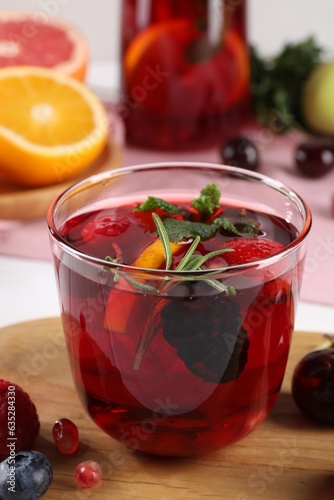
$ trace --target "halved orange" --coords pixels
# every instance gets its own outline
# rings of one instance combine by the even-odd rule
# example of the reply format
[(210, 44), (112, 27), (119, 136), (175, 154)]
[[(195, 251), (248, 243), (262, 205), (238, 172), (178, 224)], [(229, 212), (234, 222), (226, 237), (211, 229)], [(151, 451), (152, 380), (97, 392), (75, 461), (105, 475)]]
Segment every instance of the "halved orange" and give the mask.
[(60, 183), (72, 178), (79, 174), (95, 160), (105, 147), (108, 136), (108, 121), (106, 112), (99, 100), (84, 84), (55, 70), (30, 66), (0, 68), (0, 172), (13, 181), (26, 186), (36, 187)]
[(0, 11), (0, 67), (27, 65), (46, 67), (56, 69), (81, 81), (85, 79), (89, 57), (88, 44), (84, 35), (77, 27), (42, 10), (32, 12), (16, 11)]

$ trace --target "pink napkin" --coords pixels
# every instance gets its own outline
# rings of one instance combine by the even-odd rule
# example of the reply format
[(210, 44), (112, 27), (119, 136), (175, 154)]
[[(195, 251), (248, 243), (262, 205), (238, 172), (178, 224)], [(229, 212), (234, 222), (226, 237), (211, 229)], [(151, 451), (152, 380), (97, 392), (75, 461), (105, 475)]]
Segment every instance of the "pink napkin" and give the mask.
[[(254, 139), (261, 152), (261, 172), (279, 180), (290, 187), (303, 197), (310, 207), (313, 215), (313, 224), (309, 240), (304, 279), (301, 291), (301, 300), (334, 306), (334, 297), (332, 281), (334, 276), (334, 220), (331, 215), (332, 199), (334, 195), (334, 171), (325, 177), (314, 180), (303, 177), (299, 174), (294, 166), (293, 159), (294, 149), (297, 143), (301, 141), (301, 136), (296, 132), (283, 136), (275, 137), (265, 128), (247, 131), (247, 135)], [(37, 259), (51, 259), (46, 221), (44, 219), (27, 222), (15, 221), (0, 221), (0, 254), (9, 255)], [(172, 153), (142, 150), (127, 147), (124, 154), (123, 166), (159, 161), (184, 161), (188, 160), (220, 163), (220, 157), (217, 149), (207, 150), (198, 152)]]

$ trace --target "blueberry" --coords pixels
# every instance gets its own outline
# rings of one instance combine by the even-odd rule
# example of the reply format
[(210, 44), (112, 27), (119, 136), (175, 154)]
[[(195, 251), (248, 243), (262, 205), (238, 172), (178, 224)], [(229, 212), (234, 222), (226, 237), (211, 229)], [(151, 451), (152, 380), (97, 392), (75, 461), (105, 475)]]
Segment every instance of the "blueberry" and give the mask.
[(7, 500), (13, 499), (18, 500), (38, 500), (48, 489), (52, 481), (53, 475), (52, 467), (50, 462), (42, 453), (35, 451), (21, 451), (15, 455), (11, 455), (0, 464), (0, 499)]

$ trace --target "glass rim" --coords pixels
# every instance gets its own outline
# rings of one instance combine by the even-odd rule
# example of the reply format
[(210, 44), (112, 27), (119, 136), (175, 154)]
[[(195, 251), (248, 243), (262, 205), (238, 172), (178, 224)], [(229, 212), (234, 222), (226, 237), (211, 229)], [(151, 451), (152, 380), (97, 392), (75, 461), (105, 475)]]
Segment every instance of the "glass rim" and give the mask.
[[(67, 253), (80, 260), (98, 266), (107, 267), (121, 273), (126, 272), (149, 274), (156, 277), (173, 276), (177, 277), (193, 275), (200, 276), (221, 272), (237, 271), (259, 266), (264, 263), (268, 266), (272, 263), (296, 251), (303, 242), (311, 229), (312, 217), (309, 206), (299, 194), (284, 183), (264, 174), (237, 167), (207, 162), (185, 161), (164, 161), (138, 164), (117, 168), (94, 174), (73, 184), (58, 195), (50, 204), (46, 217), (50, 237)], [(201, 169), (205, 168), (222, 172), (246, 179), (260, 182), (286, 196), (299, 207), (299, 212), (303, 212), (304, 225), (294, 240), (273, 255), (243, 264), (230, 265), (226, 267), (202, 270), (184, 271), (144, 268), (108, 261), (83, 252), (69, 245), (59, 232), (56, 226), (54, 218), (57, 210), (66, 199), (84, 190), (101, 183), (107, 184), (110, 179), (114, 177), (128, 175), (133, 172), (169, 169), (167, 168)]]

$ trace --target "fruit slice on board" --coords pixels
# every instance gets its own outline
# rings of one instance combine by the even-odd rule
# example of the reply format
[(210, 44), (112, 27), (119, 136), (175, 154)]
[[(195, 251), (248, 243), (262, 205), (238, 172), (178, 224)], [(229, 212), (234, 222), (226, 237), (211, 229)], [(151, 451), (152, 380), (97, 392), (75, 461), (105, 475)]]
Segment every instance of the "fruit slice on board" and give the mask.
[(84, 84), (55, 70), (30, 66), (15, 66), (17, 67), (0, 68), (0, 149), (1, 153), (0, 164), (0, 172), (16, 183), (31, 187), (37, 187), (60, 183), (72, 178), (83, 171), (99, 156), (106, 144), (108, 136), (108, 121), (106, 112), (99, 100)]
[(54, 18), (41, 10), (36, 12), (0, 11), (0, 67), (23, 65), (28, 65), (54, 68), (81, 81), (85, 79), (89, 55), (87, 42), (83, 34), (75, 27), (63, 21)]

